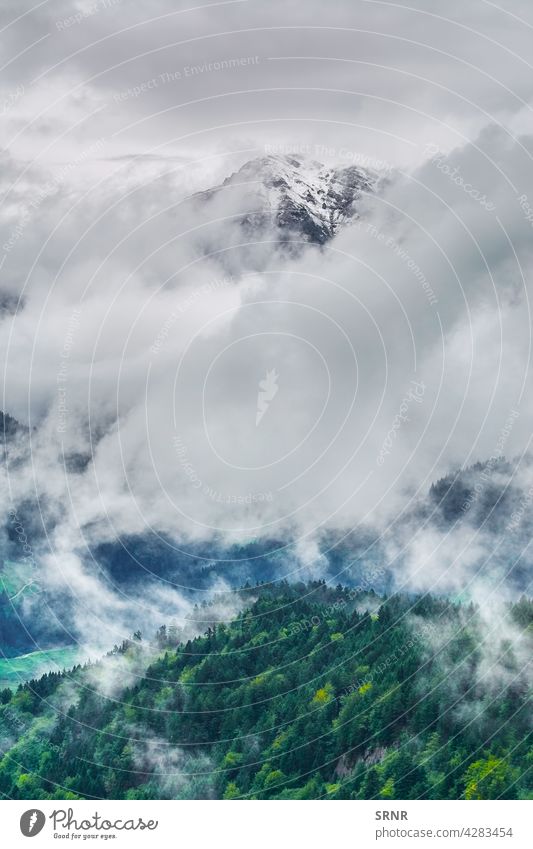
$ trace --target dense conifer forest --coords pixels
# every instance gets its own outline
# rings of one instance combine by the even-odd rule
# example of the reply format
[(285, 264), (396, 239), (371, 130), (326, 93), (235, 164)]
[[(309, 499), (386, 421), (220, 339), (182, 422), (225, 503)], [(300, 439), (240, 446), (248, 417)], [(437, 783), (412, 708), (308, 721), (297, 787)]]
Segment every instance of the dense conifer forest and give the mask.
[(531, 730), (527, 664), (531, 654), (533, 603), (525, 598), (490, 615), (473, 604), (453, 603), (440, 597), (397, 595), (388, 598), (315, 582), (293, 586), (285, 584), (247, 589), (242, 614), (224, 624), (210, 623), (208, 604), (196, 611), (206, 624), (204, 634), (183, 644), (178, 627), (164, 624), (153, 637), (138, 632), (97, 663), (47, 675), (0, 694), (1, 744), (0, 791), (6, 798), (75, 798), (438, 799), (533, 798)]

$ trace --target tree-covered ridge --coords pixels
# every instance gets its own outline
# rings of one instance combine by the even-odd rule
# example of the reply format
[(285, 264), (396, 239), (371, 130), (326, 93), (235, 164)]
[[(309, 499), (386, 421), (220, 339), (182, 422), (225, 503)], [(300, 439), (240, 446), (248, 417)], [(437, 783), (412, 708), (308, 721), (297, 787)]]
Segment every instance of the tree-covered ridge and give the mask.
[(533, 603), (525, 598), (506, 609), (505, 618), (487, 618), (475, 605), (461, 606), (440, 598), (397, 596), (387, 599), (317, 582), (307, 586), (258, 588), (255, 601), (233, 622), (208, 627), (204, 635), (182, 644), (176, 629), (162, 627), (148, 647), (139, 633), (100, 664), (42, 678), (1, 695), (3, 757), (0, 763), (0, 792), (13, 798), (255, 798), (452, 799), (532, 798), (531, 771), (533, 759), (526, 660), (531, 654)]

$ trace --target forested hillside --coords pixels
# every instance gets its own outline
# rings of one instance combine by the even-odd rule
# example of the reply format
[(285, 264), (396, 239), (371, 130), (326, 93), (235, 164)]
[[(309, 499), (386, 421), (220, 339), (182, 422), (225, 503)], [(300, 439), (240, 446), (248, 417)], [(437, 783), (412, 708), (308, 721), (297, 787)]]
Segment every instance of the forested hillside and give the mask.
[(527, 663), (531, 653), (533, 604), (525, 598), (490, 615), (473, 605), (463, 606), (436, 597), (395, 596), (387, 599), (317, 582), (308, 585), (253, 588), (252, 601), (235, 621), (210, 627), (208, 606), (198, 609), (206, 622), (206, 634), (183, 645), (176, 628), (162, 626), (152, 640), (138, 633), (98, 664), (46, 676), (1, 695), (2, 759), (0, 763), (0, 792), (13, 798), (205, 798), (454, 799), (533, 798), (531, 732)]

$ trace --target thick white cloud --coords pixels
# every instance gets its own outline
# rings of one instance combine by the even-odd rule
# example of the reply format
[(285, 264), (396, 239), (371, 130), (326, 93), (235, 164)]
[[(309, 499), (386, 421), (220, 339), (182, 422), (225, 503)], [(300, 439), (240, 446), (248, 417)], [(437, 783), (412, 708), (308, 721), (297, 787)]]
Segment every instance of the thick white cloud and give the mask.
[[(288, 256), (270, 243), (234, 248), (244, 235), (235, 221), (239, 202), (182, 202), (176, 173), (120, 192), (121, 172), (84, 198), (83, 187), (62, 186), (42, 203), (49, 219), (59, 223), (51, 241), (38, 244), (45, 218), (33, 217), (4, 262), (23, 287), (23, 306), (2, 324), (8, 409), (24, 419), (29, 414), (42, 423), (31, 454), (40, 486), (58, 498), (63, 486), (48, 470), (61, 441), (66, 451), (92, 454), (92, 462), (69, 489), (77, 523), (93, 526), (107, 514), (114, 532), (137, 532), (148, 526), (179, 535), (205, 535), (217, 529), (251, 536), (367, 518), (386, 505), (390, 495), (415, 482), (428, 482), (448, 466), (490, 456), (511, 408), (521, 411), (505, 453), (526, 447), (529, 437), (530, 393), (522, 391), (527, 373), (530, 324), (528, 308), (529, 228), (515, 190), (533, 197), (527, 170), (518, 170), (528, 138), (511, 144), (502, 130), (486, 130), (475, 143), (424, 163), (409, 176), (392, 175), (378, 195), (364, 204), (361, 218), (322, 250), (309, 245), (299, 257)], [(260, 381), (274, 371), (276, 387), (259, 427), (256, 418)], [(490, 198), (491, 210), (480, 206), (479, 195)], [(42, 250), (34, 269), (32, 252)]]
[[(13, 61), (5, 71), (1, 223), (2, 299), (9, 308), (21, 296), (15, 315), (8, 311), (0, 324), (6, 410), (34, 426), (30, 461), (7, 473), (15, 502), (36, 489), (42, 499), (54, 549), (66, 559), (83, 545), (151, 529), (176, 538), (210, 538), (219, 529), (228, 539), (310, 533), (317, 528), (377, 521), (387, 524), (409, 496), (451, 467), (491, 456), (512, 409), (519, 412), (504, 448), (512, 456), (529, 447), (531, 411), (529, 386), (531, 234), (526, 205), (533, 202), (531, 114), (532, 79), (527, 57), (531, 13), (526, 3), (513, 3), (513, 15), (483, 2), (448, 4), (445, 21), (436, 2), (415, 11), (396, 4), (236, 3), (180, 13), (173, 3), (124, 3), (63, 23), (85, 7), (69, 3), (39, 6), (8, 27)], [(322, 250), (311, 247), (291, 258), (268, 243), (237, 249), (239, 198), (221, 194), (208, 206), (183, 202), (193, 192), (214, 185), (246, 159), (279, 146), (342, 164), (384, 161), (388, 179), (377, 197), (366, 202), (361, 219)], [(91, 458), (75, 472), (64, 469), (60, 451)], [(268, 408), (256, 426), (259, 393), (266, 392)]]

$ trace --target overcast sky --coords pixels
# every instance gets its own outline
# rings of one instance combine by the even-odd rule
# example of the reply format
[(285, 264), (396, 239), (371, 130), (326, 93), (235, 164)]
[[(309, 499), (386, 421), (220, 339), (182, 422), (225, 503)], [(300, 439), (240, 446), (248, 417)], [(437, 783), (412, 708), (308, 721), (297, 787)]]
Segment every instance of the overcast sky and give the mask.
[[(77, 547), (80, 527), (98, 538), (152, 527), (170, 534), (269, 533), (369, 518), (411, 487), (423, 490), (445, 470), (491, 456), (513, 409), (519, 412), (501, 448), (514, 455), (529, 447), (532, 407), (527, 389), (530, 354), (529, 291), (532, 233), (527, 204), (533, 205), (532, 63), (533, 10), (526, 0), (426, 2), (408, 7), (392, 2), (239, 0), (194, 6), (162, 0), (2, 3), (1, 239), (2, 313), (0, 344), (4, 361), (4, 409), (39, 428), (31, 463), (9, 482), (15, 499), (36, 486), (49, 503), (72, 504), (60, 528), (65, 552)], [(273, 151), (297, 151), (338, 166), (368, 162), (386, 178), (379, 197), (362, 204), (362, 225), (347, 229), (323, 252), (311, 249), (294, 259), (260, 252), (229, 268), (206, 252), (225, 247), (228, 231), (206, 223), (205, 210), (180, 205), (191, 192), (217, 184), (247, 159)], [(279, 373), (279, 394), (260, 434), (254, 423), (258, 383), (271, 368)], [(57, 460), (63, 450), (92, 454), (92, 463), (71, 481)], [(175, 310), (183, 310), (168, 330), (160, 357), (149, 352)], [(376, 460), (392, 428), (395, 448), (381, 465)], [(63, 429), (58, 388), (66, 384), (67, 428)], [(436, 297), (431, 304), (413, 267), (426, 277)], [(228, 508), (224, 499), (251, 495), (254, 501)], [(416, 380), (424, 396), (402, 406)], [(406, 420), (394, 430), (399, 410)]]
[[(428, 140), (448, 149), (474, 137), (482, 126), (493, 121), (511, 130), (530, 128), (533, 80), (530, 49), (533, 26), (533, 13), (527, 0), (512, 0), (499, 4), (477, 0), (410, 4), (341, 0), (328, 4), (318, 2), (241, 0), (204, 4), (163, 0), (60, 0), (35, 3), (2, 2), (2, 87), (6, 99), (24, 85), (24, 95), (9, 109), (8, 120), (2, 122), (2, 145), (18, 158), (57, 161), (69, 159), (99, 138), (105, 141), (100, 157), (146, 154), (198, 158), (209, 153), (262, 147), (268, 143), (316, 144), (339, 149), (344, 146), (406, 166), (419, 162)], [(216, 70), (215, 62), (247, 58), (255, 63)], [(135, 96), (127, 92), (154, 80), (152, 87)]]

